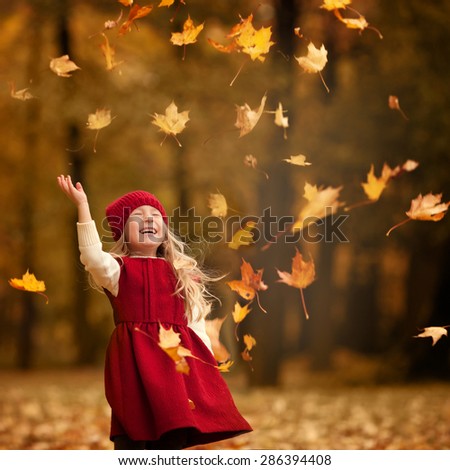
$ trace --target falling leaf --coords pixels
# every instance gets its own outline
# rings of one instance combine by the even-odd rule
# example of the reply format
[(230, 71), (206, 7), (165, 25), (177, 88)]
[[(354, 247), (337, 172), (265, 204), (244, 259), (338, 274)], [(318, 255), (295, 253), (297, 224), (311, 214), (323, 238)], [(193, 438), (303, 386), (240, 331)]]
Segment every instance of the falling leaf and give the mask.
[(104, 43), (100, 46), (101, 48), (106, 61), (106, 70), (110, 71), (116, 68), (116, 67), (122, 63), (123, 62), (119, 62), (119, 63), (115, 61), (115, 50), (112, 46), (111, 48), (109, 41), (107, 37), (103, 32), (102, 35), (104, 38)]
[(264, 171), (262, 169), (258, 168), (258, 163), (257, 158), (250, 154), (244, 157), (244, 164), (249, 167), (254, 169), (260, 172), (264, 175), (267, 180), (269, 179), (269, 175)]
[[(161, 1), (158, 6), (159, 7), (169, 7), (174, 4), (175, 0), (161, 0)], [(184, 0), (180, 0), (178, 1), (182, 4), (185, 4), (185, 2)]]
[(172, 33), (170, 41), (175, 45), (180, 46), (184, 46), (195, 43), (199, 34), (203, 30), (204, 22), (197, 26), (195, 26), (192, 20), (188, 14), (188, 19), (184, 23), (183, 27), (183, 31), (181, 32)]
[(259, 108), (252, 110), (246, 102), (243, 106), (236, 106), (237, 113), (237, 117), (235, 125), (240, 131), (239, 138), (251, 132), (258, 122), (263, 112), (267, 97), (265, 94), (261, 100)]
[[(232, 290), (236, 292), (244, 299), (250, 301), (254, 300), (254, 298), (258, 296), (258, 291), (264, 291), (268, 289), (268, 286), (262, 281), (263, 269), (261, 269), (254, 271), (251, 264), (242, 259), (242, 263), (240, 268), (241, 274), (241, 280), (233, 280), (226, 283)], [(260, 306), (265, 313), (267, 312)]]
[(390, 228), (386, 234), (388, 237), (392, 231), (398, 227), (412, 220), (432, 221), (436, 222), (441, 220), (445, 215), (450, 203), (450, 201), (446, 203), (441, 203), (442, 194), (438, 194), (434, 195), (430, 192), (424, 196), (421, 194), (416, 198), (411, 201), (411, 205), (409, 211), (405, 212), (408, 218)]
[(254, 337), (248, 334), (243, 335), (243, 340), (245, 345), (245, 349), (242, 351), (241, 356), (245, 362), (251, 362), (253, 358), (251, 357), (250, 352), (256, 344), (256, 341)]
[(108, 20), (104, 22), (104, 30), (110, 30), (115, 28), (118, 27), (120, 21), (122, 18), (123, 12), (122, 9), (117, 19), (115, 20)]
[(365, 17), (355, 10), (351, 10), (358, 15), (358, 18), (344, 18), (338, 9), (334, 9), (334, 13), (338, 20), (345, 24), (347, 28), (352, 29), (356, 29), (361, 32), (366, 29), (371, 29), (377, 33), (380, 39), (384, 38), (383, 37), (379, 30), (372, 26), (368, 23)]
[(133, 23), (137, 20), (142, 18), (148, 15), (152, 11), (153, 7), (152, 5), (149, 5), (141, 7), (136, 3), (130, 10), (127, 20), (122, 24), (119, 30), (119, 35), (123, 35), (129, 32)]
[(384, 162), (380, 177), (375, 176), (374, 169), (374, 165), (372, 164), (368, 173), (366, 182), (361, 183), (363, 189), (368, 199), (364, 201), (356, 203), (346, 207), (345, 210), (348, 211), (356, 207), (373, 203), (377, 201), (391, 179), (396, 177), (405, 172), (410, 172), (414, 170), (419, 166), (418, 162), (411, 160), (407, 160), (402, 166), (398, 165), (394, 168), (392, 168)]
[(309, 219), (312, 221), (334, 214), (343, 203), (338, 200), (340, 191), (342, 190), (342, 186), (338, 187), (317, 188), (316, 184), (313, 186), (306, 182), (304, 188), (304, 197), (308, 202), (301, 210), (298, 218), (293, 227), (293, 229), (302, 229), (305, 223)]
[(205, 322), (206, 332), (211, 342), (214, 357), (218, 363), (228, 361), (231, 355), (227, 348), (224, 346), (220, 340), (220, 335), (221, 329), (225, 320), (226, 320), (227, 316), (221, 318), (207, 319)]
[(432, 339), (432, 346), (434, 346), (438, 340), (444, 336), (448, 336), (448, 332), (446, 328), (448, 328), (448, 326), (444, 327), (427, 327), (423, 329), (423, 332), (413, 337), (416, 338), (427, 337), (431, 337)]
[(288, 121), (288, 117), (285, 117), (284, 114), (287, 111), (284, 111), (281, 103), (279, 103), (278, 106), (277, 110), (275, 112), (275, 117), (274, 121), (276, 125), (283, 128), (284, 134), (284, 139), (287, 139), (287, 132), (286, 130), (289, 126)]
[(251, 311), (250, 307), (249, 309), (249, 304), (242, 306), (237, 302), (236, 301), (232, 314), (233, 318), (236, 324), (235, 333), (236, 340), (238, 340), (237, 329), (239, 325), (247, 316)]
[(408, 118), (400, 106), (398, 97), (393, 95), (390, 95), (388, 99), (388, 104), (390, 109), (399, 111), (402, 116), (405, 120), (408, 120)]
[(12, 98), (24, 101), (29, 100), (35, 98), (28, 90), (29, 90), (29, 88), (25, 88), (20, 90), (15, 91), (15, 83), (13, 82), (9, 82), (10, 88), (10, 94)]
[(303, 289), (309, 286), (315, 279), (315, 267), (314, 262), (312, 259), (308, 262), (304, 261), (300, 252), (296, 248), (296, 253), (292, 261), (291, 273), (277, 270), (280, 280), (277, 282), (282, 282), (288, 285), (299, 289), (301, 293), (301, 298), (306, 319), (309, 319), (304, 298)]
[(217, 369), (221, 372), (229, 372), (231, 367), (234, 363), (235, 362), (231, 360), (227, 360), (229, 361), (219, 363), (217, 367)]
[(320, 76), (323, 84), (328, 92), (330, 91), (323, 78), (321, 72), (325, 66), (328, 61), (327, 56), (328, 53), (323, 44), (321, 45), (320, 49), (316, 48), (312, 42), (310, 42), (307, 47), (308, 47), (307, 56), (295, 57), (295, 58), (303, 70), (307, 73), (318, 73)]
[(188, 405), (191, 410), (195, 410), (196, 408), (195, 403), (190, 399), (188, 399)]
[(236, 231), (228, 245), (229, 248), (237, 250), (240, 246), (247, 246), (254, 243), (252, 229), (256, 227), (256, 222), (252, 221), (248, 221), (244, 227)]
[(170, 135), (174, 137), (180, 147), (182, 146), (176, 136), (184, 130), (189, 119), (189, 109), (178, 114), (178, 109), (173, 100), (170, 105), (166, 109), (164, 114), (153, 114), (154, 120), (151, 122), (155, 125), (160, 128), (159, 130), (165, 133), (166, 137), (164, 139), (161, 143), (161, 146), (168, 135)]
[(225, 198), (222, 194), (218, 193), (216, 194), (210, 194), (208, 204), (208, 206), (211, 210), (211, 215), (217, 217), (226, 217), (228, 209), (227, 203)]
[(50, 69), (56, 74), (61, 77), (71, 77), (71, 72), (81, 69), (74, 62), (69, 59), (69, 55), (63, 55), (63, 56), (56, 58), (51, 59), (50, 64)]
[(103, 128), (109, 126), (112, 121), (111, 111), (107, 109), (97, 109), (95, 113), (88, 115), (87, 128), (93, 130), (97, 130), (96, 135), (94, 141), (94, 152), (96, 152), (96, 144), (99, 131)]
[(283, 161), (285, 161), (291, 164), (301, 166), (307, 166), (311, 165), (311, 163), (306, 161), (306, 159), (307, 157), (301, 154), (294, 156), (290, 156), (290, 158), (288, 159), (283, 159)]
[(160, 323), (159, 330), (159, 340), (158, 345), (175, 363), (177, 371), (187, 375), (190, 369), (185, 357), (193, 357), (190, 351), (181, 345), (180, 334), (175, 332), (172, 326), (168, 329), (165, 329)]
[(347, 5), (351, 4), (351, 0), (324, 0), (324, 3), (319, 7), (330, 11), (332, 11), (336, 9), (345, 9)]
[(36, 293), (42, 295), (46, 299), (46, 303), (48, 303), (48, 297), (43, 293), (46, 291), (46, 287), (44, 281), (37, 280), (34, 274), (29, 273), (28, 268), (26, 272), (21, 279), (15, 278), (10, 279), (9, 282), (10, 286), (16, 289)]
[(118, 0), (118, 2), (127, 7), (133, 5), (134, 0)]
[[(265, 56), (269, 51), (271, 46), (275, 44), (271, 39), (271, 27), (263, 27), (258, 30), (254, 28), (252, 23), (254, 15), (250, 14), (246, 19), (241, 19), (240, 23), (234, 25), (227, 37), (232, 39), (231, 43), (225, 46), (208, 38), (208, 42), (217, 50), (224, 53), (230, 53), (234, 51), (242, 52), (248, 55), (252, 61), (258, 60), (261, 62), (265, 62)], [(229, 85), (233, 84), (242, 69), (242, 65), (241, 67)]]

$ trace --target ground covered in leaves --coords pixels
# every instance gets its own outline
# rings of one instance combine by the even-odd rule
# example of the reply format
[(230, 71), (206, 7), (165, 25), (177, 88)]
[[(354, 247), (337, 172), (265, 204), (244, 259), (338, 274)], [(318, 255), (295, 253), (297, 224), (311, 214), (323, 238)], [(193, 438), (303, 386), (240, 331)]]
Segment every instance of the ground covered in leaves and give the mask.
[[(230, 374), (227, 378), (238, 407), (254, 428), (254, 432), (208, 446), (211, 449), (450, 449), (450, 383), (427, 382), (423, 383), (379, 385), (369, 384), (352, 384), (344, 380), (318, 378), (298, 370), (294, 378), (287, 379), (279, 388), (248, 388), (242, 376)], [(109, 424), (109, 408), (103, 396), (103, 378), (101, 369), (20, 372), (14, 371), (0, 371), (0, 449), (112, 449), (108, 438)]]

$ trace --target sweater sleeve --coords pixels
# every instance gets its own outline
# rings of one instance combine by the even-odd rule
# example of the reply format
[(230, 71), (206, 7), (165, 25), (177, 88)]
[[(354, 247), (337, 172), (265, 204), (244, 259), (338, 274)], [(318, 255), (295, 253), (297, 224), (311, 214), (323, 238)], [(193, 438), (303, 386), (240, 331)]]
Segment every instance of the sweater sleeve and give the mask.
[(77, 229), (80, 254), (80, 259), (85, 268), (92, 276), (96, 284), (106, 289), (116, 297), (118, 293), (120, 270), (120, 266), (116, 258), (102, 249), (102, 244), (94, 221), (83, 223), (77, 223)]

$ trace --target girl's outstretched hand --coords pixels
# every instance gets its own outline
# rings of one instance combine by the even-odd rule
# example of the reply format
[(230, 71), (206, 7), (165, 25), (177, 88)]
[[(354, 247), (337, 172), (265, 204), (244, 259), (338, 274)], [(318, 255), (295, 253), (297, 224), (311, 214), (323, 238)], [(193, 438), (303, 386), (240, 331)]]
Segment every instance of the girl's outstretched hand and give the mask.
[(87, 203), (87, 196), (83, 189), (82, 185), (78, 182), (74, 186), (70, 176), (61, 175), (56, 178), (61, 189), (68, 197), (77, 207), (82, 204)]
[(90, 222), (92, 219), (90, 212), (87, 196), (83, 189), (82, 185), (78, 182), (74, 186), (70, 176), (61, 175), (56, 178), (61, 189), (67, 196), (76, 206), (78, 210), (78, 222), (83, 223)]

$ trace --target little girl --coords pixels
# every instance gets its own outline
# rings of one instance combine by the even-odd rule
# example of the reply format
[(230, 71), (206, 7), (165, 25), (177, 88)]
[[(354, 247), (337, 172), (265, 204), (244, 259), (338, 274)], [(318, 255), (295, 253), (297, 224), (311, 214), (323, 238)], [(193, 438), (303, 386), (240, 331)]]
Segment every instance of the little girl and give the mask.
[[(205, 330), (205, 317), (210, 309), (205, 283), (209, 278), (199, 268), (195, 260), (184, 253), (184, 246), (170, 231), (166, 213), (160, 201), (153, 195), (144, 191), (134, 191), (119, 198), (106, 207), (106, 216), (116, 244), (109, 253), (104, 251), (94, 222), (91, 217), (87, 196), (80, 183), (73, 184), (70, 177), (61, 175), (57, 179), (61, 189), (77, 207), (78, 213), (77, 229), (81, 259), (93, 282), (105, 292), (113, 308), (115, 327), (106, 352), (105, 373), (105, 393), (112, 410), (110, 439), (114, 442), (114, 449), (179, 449), (229, 438), (253, 430), (237, 409), (225, 382), (216, 368), (210, 341)], [(187, 375), (177, 371), (174, 361), (158, 346), (160, 325), (167, 330), (171, 328), (179, 335), (182, 345), (202, 361), (188, 358), (190, 370)]]

